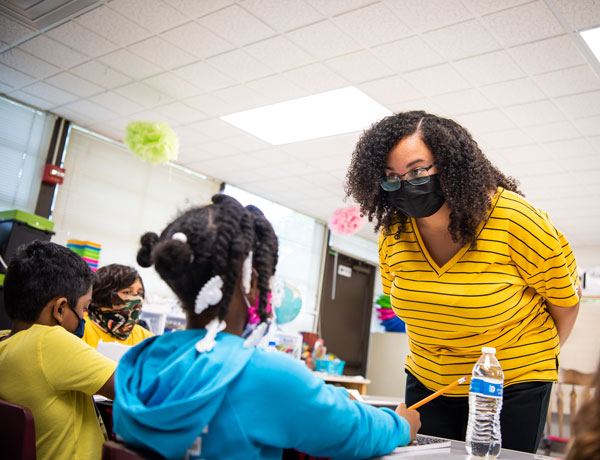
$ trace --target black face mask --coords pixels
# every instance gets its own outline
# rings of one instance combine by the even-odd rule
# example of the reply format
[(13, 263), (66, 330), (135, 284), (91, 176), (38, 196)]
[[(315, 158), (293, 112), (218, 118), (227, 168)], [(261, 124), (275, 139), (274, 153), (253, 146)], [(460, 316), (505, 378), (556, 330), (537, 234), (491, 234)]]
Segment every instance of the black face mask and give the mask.
[(430, 181), (422, 185), (411, 185), (406, 181), (402, 181), (402, 185), (399, 190), (388, 192), (390, 200), (394, 207), (402, 213), (410, 217), (417, 218), (428, 217), (434, 214), (441, 208), (445, 201), (445, 198), (442, 191), (439, 179), (439, 174), (430, 175)]

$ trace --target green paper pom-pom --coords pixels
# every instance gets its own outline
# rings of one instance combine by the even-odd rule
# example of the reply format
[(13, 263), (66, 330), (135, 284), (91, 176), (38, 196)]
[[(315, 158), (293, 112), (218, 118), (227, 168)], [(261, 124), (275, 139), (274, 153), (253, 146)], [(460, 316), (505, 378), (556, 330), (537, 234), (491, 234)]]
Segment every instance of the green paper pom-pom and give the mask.
[(177, 159), (179, 145), (177, 136), (168, 123), (162, 122), (153, 122), (135, 121), (128, 124), (126, 128), (125, 143), (133, 153), (144, 160), (154, 164), (165, 163)]

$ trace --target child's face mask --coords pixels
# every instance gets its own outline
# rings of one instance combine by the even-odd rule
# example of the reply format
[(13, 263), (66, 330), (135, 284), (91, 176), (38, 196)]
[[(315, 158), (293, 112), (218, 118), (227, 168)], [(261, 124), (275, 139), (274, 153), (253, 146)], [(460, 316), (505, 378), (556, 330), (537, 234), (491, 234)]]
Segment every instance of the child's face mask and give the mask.
[[(260, 318), (257, 312), (259, 301), (258, 296), (255, 301), (254, 305), (251, 305), (242, 287), (242, 295), (246, 304), (248, 311), (248, 321), (244, 330), (242, 334), (242, 338), (246, 338), (252, 334), (252, 333), (260, 323)], [(271, 311), (271, 307), (270, 303), (271, 295), (270, 292), (267, 298), (267, 303), (266, 310), (269, 314)], [(264, 335), (268, 332), (267, 328)]]
[(126, 299), (124, 305), (116, 305), (111, 308), (100, 308), (87, 311), (90, 319), (100, 327), (104, 331), (119, 340), (126, 340), (129, 336), (134, 326), (138, 323), (141, 312), (142, 304), (142, 300), (141, 296), (133, 296)]

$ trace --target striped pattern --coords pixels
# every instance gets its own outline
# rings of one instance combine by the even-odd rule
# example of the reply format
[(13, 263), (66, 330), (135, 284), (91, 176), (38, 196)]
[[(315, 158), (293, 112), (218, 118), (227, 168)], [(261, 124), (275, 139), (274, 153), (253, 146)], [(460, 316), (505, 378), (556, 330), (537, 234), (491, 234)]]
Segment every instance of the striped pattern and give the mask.
[[(559, 345), (556, 326), (545, 308), (544, 297), (557, 306), (570, 307), (578, 303), (576, 291), (577, 273), (575, 259), (567, 241), (554, 227), (546, 214), (536, 209), (521, 196), (499, 188), (486, 222), (480, 223), (476, 248), (467, 245), (442, 267), (438, 267), (428, 253), (412, 218), (398, 240), (392, 235), (385, 237), (381, 233), (379, 241), (380, 266), (384, 293), (391, 295), (391, 303), (396, 314), (406, 322), (410, 350), (406, 363), (407, 369), (431, 390), (438, 390), (461, 376), (470, 374), (483, 346), (495, 347), (505, 375), (505, 384), (532, 381), (556, 381), (559, 355)], [(463, 384), (447, 393), (452, 396), (468, 395), (468, 384)]]

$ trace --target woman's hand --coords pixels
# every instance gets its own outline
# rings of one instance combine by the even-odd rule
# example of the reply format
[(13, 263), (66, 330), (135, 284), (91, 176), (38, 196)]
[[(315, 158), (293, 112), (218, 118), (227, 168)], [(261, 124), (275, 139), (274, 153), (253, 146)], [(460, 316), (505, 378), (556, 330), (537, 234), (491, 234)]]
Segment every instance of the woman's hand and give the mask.
[(421, 427), (420, 416), (419, 412), (415, 410), (411, 410), (407, 408), (405, 403), (400, 403), (402, 404), (398, 405), (395, 411), (397, 414), (407, 420), (410, 426), (410, 443), (414, 440), (418, 431)]

